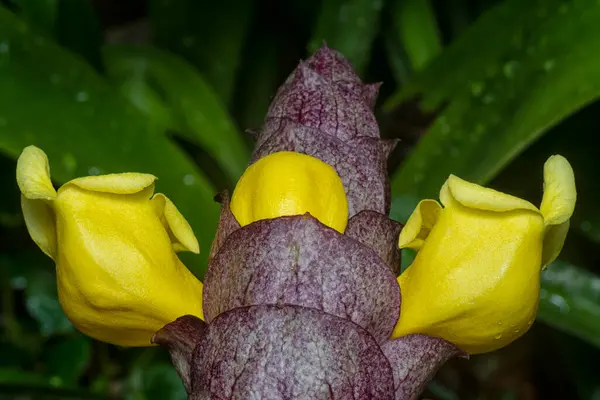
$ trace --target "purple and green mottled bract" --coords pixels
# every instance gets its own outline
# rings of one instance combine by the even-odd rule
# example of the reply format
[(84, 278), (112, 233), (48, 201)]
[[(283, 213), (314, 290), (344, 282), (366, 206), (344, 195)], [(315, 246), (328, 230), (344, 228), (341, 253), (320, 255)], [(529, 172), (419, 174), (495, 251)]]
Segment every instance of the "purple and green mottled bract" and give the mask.
[(393, 340), (389, 339), (400, 314), (401, 294), (396, 279), (401, 264), (397, 242), (401, 225), (389, 219), (389, 187), (386, 164), (395, 142), (382, 140), (372, 109), (380, 85), (363, 85), (345, 57), (324, 46), (294, 71), (275, 95), (260, 133), (251, 162), (277, 151), (294, 151), (316, 157), (334, 167), (343, 182), (349, 205), (349, 219), (344, 235), (327, 227), (308, 214), (258, 221), (242, 228), (231, 212), (226, 194), (220, 197), (222, 208), (218, 229), (211, 248), (203, 295), (205, 322), (193, 316), (183, 316), (157, 332), (152, 341), (167, 348), (192, 400), (259, 399), (384, 399), (395, 400), (416, 399), (438, 368), (450, 358), (466, 355), (448, 341), (422, 335), (409, 335)]

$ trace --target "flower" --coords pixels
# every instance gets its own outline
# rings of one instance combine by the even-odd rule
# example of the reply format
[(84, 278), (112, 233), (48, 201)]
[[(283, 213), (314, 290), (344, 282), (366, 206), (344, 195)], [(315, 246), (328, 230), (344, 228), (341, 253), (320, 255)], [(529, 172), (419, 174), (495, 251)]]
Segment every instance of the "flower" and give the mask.
[(331, 166), (317, 158), (296, 152), (284, 151), (270, 154), (260, 159), (249, 167), (239, 180), (233, 193), (230, 207), (233, 214), (242, 227), (256, 221), (284, 216), (301, 215), (308, 212), (322, 223), (343, 233), (348, 220), (348, 206), (343, 184), (338, 174)]
[(82, 177), (70, 181), (56, 191), (51, 183), (48, 160), (45, 153), (37, 147), (29, 146), (23, 150), (17, 165), (17, 181), (22, 194), (22, 208), (27, 228), (32, 238), (42, 251), (56, 262), (59, 301), (65, 313), (75, 327), (88, 336), (109, 343), (126, 346), (149, 346), (152, 335), (166, 324), (185, 314), (190, 314), (202, 317), (202, 285), (180, 261), (174, 252), (185, 250), (199, 253), (199, 246), (190, 226), (171, 201), (162, 194), (153, 194), (155, 177), (149, 174), (129, 173)]
[(540, 285), (540, 271), (557, 257), (561, 250), (569, 227), (569, 219), (574, 211), (576, 192), (573, 172), (567, 160), (560, 155), (549, 157), (544, 167), (544, 195), (540, 209), (524, 200), (470, 183), (451, 175), (441, 189), (440, 197), (443, 207), (433, 200), (422, 200), (409, 219), (399, 238), (399, 247), (419, 250), (413, 264), (398, 278), (403, 297), (401, 316), (392, 335), (397, 337), (412, 333), (420, 333), (444, 338), (471, 354), (493, 351), (510, 343), (525, 333), (534, 321), (538, 306)]

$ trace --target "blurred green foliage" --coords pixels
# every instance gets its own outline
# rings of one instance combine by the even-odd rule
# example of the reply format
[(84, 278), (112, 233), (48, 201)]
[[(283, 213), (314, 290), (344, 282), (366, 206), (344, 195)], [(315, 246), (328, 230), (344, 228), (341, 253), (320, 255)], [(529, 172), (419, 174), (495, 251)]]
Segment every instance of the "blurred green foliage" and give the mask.
[[(376, 111), (382, 124), (382, 136), (402, 139), (390, 162), (393, 200), (392, 217), (404, 222), (420, 198), (437, 196), (440, 185), (450, 173), (518, 195), (536, 203), (541, 199), (542, 164), (550, 154), (561, 153), (572, 161), (578, 182), (579, 201), (569, 238), (560, 259), (544, 272), (538, 322), (530, 334), (498, 354), (476, 358), (470, 364), (500, 371), (496, 357), (509, 360), (517, 346), (527, 346), (532, 355), (518, 365), (533, 371), (516, 384), (464, 384), (457, 376), (483, 376), (453, 364), (450, 382), (443, 371), (430, 387), (429, 397), (442, 399), (499, 398), (600, 398), (600, 381), (590, 371), (600, 352), (600, 211), (600, 184), (595, 174), (600, 168), (595, 142), (600, 89), (600, 4), (595, 0), (455, 0), (322, 0), (275, 2), (263, 0), (223, 0), (215, 3), (192, 0), (0, 0), (0, 179), (3, 189), (0, 205), (0, 399), (185, 399), (185, 392), (164, 351), (157, 349), (122, 349), (93, 341), (76, 332), (59, 308), (52, 265), (28, 238), (20, 213), (19, 195), (14, 178), (15, 160), (24, 146), (36, 144), (49, 154), (54, 182), (59, 184), (78, 176), (127, 171), (149, 172), (159, 177), (157, 188), (172, 198), (191, 224), (201, 244), (202, 255), (184, 257), (184, 262), (201, 278), (206, 267), (206, 256), (215, 230), (219, 209), (212, 197), (221, 190), (231, 189), (247, 164), (253, 141), (244, 129), (258, 129), (276, 90), (300, 59), (324, 43), (345, 53), (364, 79), (384, 82)], [(548, 367), (548, 353), (554, 365), (567, 364), (570, 372), (558, 374)]]

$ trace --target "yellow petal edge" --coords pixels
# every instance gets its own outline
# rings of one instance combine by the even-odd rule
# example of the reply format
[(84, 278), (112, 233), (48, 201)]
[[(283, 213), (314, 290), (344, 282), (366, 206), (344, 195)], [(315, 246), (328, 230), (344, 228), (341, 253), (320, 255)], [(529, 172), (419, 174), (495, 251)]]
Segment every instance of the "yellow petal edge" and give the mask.
[(173, 202), (161, 193), (157, 193), (151, 200), (160, 218), (164, 217), (165, 227), (174, 238), (173, 247), (175, 251), (189, 251), (196, 254), (199, 254), (200, 250), (198, 241), (191, 227), (183, 215), (179, 211)]
[[(502, 212), (522, 209), (539, 212), (537, 208), (529, 202), (514, 196), (510, 195), (466, 181), (454, 175), (450, 175), (440, 194), (440, 198), (443, 205), (448, 206), (448, 194), (451, 194), (452, 198), (461, 204), (466, 207), (482, 210), (491, 211)], [(449, 191), (445, 192), (444, 187)]]
[(32, 145), (25, 148), (19, 157), (17, 163), (16, 176), (18, 185), (21, 192), (27, 199), (37, 199), (52, 200), (58, 195), (52, 184), (50, 177), (50, 172), (48, 159), (45, 153), (40, 149)]
[(158, 179), (151, 174), (135, 173), (119, 173), (117, 174), (110, 174), (94, 176), (87, 176), (78, 178), (71, 180), (68, 184), (76, 185), (79, 188), (91, 191), (116, 194), (132, 194), (140, 192), (149, 187)]
[(442, 208), (438, 201), (426, 199), (419, 202), (419, 203), (409, 218), (406, 224), (400, 232), (398, 247), (401, 248), (410, 248), (418, 251), (422, 246), (429, 233), (437, 221), (440, 212)]
[(569, 220), (574, 211), (577, 196), (573, 169), (567, 160), (563, 157), (559, 155), (552, 155), (546, 162), (544, 166), (544, 193), (540, 209), (546, 225), (556, 225), (561, 224)]

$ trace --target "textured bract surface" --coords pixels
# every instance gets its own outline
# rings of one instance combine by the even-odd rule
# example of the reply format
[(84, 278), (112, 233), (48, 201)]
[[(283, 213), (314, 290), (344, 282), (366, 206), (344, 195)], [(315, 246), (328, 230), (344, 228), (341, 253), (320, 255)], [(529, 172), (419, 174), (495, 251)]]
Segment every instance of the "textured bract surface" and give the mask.
[(400, 275), (401, 259), (401, 251), (395, 246), (390, 246), (390, 243), (394, 242), (398, 236), (402, 228), (401, 224), (388, 218), (387, 216), (373, 211), (366, 210), (357, 214), (349, 220), (345, 234), (350, 237), (355, 238), (363, 244), (373, 249), (390, 268), (395, 275)]
[(205, 278), (204, 299), (204, 314), (208, 323), (221, 313), (240, 306), (263, 304), (292, 304), (315, 308), (347, 319), (365, 328), (381, 343), (390, 336), (400, 311), (400, 291), (394, 275), (389, 268), (374, 251), (351, 238), (325, 226), (309, 215), (260, 221), (238, 230), (231, 234), (210, 264)]
[(391, 366), (372, 336), (351, 322), (314, 309), (295, 306), (263, 306), (237, 308), (218, 317), (208, 325), (206, 334), (199, 342), (193, 355), (192, 393), (202, 395), (197, 398), (216, 399), (325, 399), (329, 398), (342, 399), (393, 399), (393, 382)]
[(384, 141), (380, 139), (379, 129), (372, 111), (379, 85), (366, 85), (362, 83), (348, 62), (338, 53), (324, 47), (303, 63), (291, 74), (277, 93), (266, 116), (265, 123), (258, 136), (252, 162), (276, 151), (294, 151), (314, 156), (334, 167), (342, 179), (348, 200), (348, 208), (350, 217), (363, 210), (372, 210), (387, 215), (389, 208), (389, 185), (386, 165), (388, 155), (395, 145), (395, 141)]
[(442, 339), (421, 335), (407, 335), (398, 339), (386, 342), (381, 348), (392, 366), (396, 399), (415, 399), (422, 392), (428, 380), (423, 377), (433, 376), (439, 367), (449, 359), (457, 356), (468, 357), (465, 353), (449, 342)]

